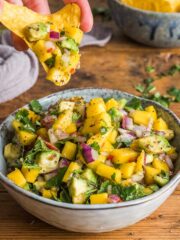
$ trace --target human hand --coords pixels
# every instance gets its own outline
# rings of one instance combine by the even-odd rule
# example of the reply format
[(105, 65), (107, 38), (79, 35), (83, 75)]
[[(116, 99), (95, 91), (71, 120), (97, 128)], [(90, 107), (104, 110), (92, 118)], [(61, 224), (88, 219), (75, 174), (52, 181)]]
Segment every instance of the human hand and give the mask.
[[(93, 18), (90, 7), (88, 1), (89, 0), (63, 0), (65, 4), (72, 3), (77, 3), (81, 9), (82, 14), (81, 19), (81, 23), (80, 28), (85, 32), (87, 32), (91, 30), (93, 25)], [(48, 0), (6, 0), (10, 3), (28, 7), (28, 8), (41, 14), (47, 15), (50, 14), (49, 3), (48, 5)], [(28, 49), (28, 48), (25, 42), (21, 39), (15, 35), (13, 33), (13, 43), (16, 49), (24, 51)], [(3, 0), (0, 0), (0, 11), (3, 3)]]

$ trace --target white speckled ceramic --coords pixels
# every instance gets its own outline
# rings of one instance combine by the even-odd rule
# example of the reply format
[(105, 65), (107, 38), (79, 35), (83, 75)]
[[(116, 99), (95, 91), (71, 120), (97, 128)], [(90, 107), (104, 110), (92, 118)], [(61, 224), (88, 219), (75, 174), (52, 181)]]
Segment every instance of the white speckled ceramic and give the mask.
[[(43, 198), (20, 188), (16, 186), (6, 178), (6, 164), (3, 155), (3, 147), (8, 141), (11, 136), (11, 122), (14, 114), (12, 114), (0, 125), (0, 180), (3, 185), (18, 203), (27, 211), (40, 219), (56, 227), (77, 232), (90, 232), (94, 233), (99, 232), (106, 232), (126, 227), (139, 221), (148, 216), (160, 206), (169, 196), (173, 192), (180, 181), (180, 159), (179, 157), (176, 163), (176, 169), (175, 174), (167, 185), (166, 185), (157, 192), (146, 197), (137, 200), (115, 204), (95, 205), (82, 205), (62, 203)], [(83, 96), (86, 100), (90, 100), (91, 98), (99, 96), (104, 97), (121, 97), (129, 99), (135, 96), (115, 90), (103, 89), (71, 89), (73, 90), (62, 91), (44, 98), (40, 100), (41, 104), (46, 108), (55, 102), (60, 98), (66, 98), (74, 96)], [(159, 115), (165, 118), (169, 125), (175, 132), (175, 137), (173, 145), (180, 149), (180, 121), (171, 111), (160, 106), (160, 105), (148, 100), (141, 99), (144, 106), (151, 104), (155, 105), (158, 110)]]
[(138, 42), (145, 44), (150, 46), (167, 48), (168, 47), (180, 47), (180, 13), (163, 13), (150, 11), (146, 11), (128, 6), (129, 5), (122, 4), (121, 0), (108, 0), (109, 6), (112, 12), (112, 16), (118, 26), (124, 34)]

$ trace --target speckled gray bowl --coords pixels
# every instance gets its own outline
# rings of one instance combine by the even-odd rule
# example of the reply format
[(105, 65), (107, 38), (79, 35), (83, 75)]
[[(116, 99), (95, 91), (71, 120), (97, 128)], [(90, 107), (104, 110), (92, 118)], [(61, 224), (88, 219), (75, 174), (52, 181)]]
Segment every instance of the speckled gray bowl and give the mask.
[(180, 13), (161, 13), (150, 11), (146, 11), (131, 7), (123, 4), (118, 0), (108, 0), (109, 6), (112, 12), (112, 16), (116, 23), (118, 27), (122, 30), (124, 34), (138, 42), (151, 46), (164, 48), (171, 47), (180, 47)]
[[(180, 158), (177, 160), (175, 174), (167, 185), (166, 185), (157, 192), (146, 197), (132, 201), (115, 204), (93, 205), (82, 205), (62, 203), (43, 198), (32, 193), (24, 190), (15, 185), (6, 178), (6, 163), (3, 154), (3, 150), (4, 146), (9, 140), (12, 129), (11, 124), (14, 114), (13, 112), (0, 126), (0, 180), (3, 185), (12, 196), (25, 210), (44, 221), (59, 228), (77, 232), (106, 232), (126, 227), (139, 221), (148, 216), (160, 206), (169, 196), (173, 192), (180, 181)], [(60, 92), (41, 99), (39, 99), (45, 110), (50, 105), (54, 103), (60, 98), (68, 98), (74, 96), (83, 96), (86, 100), (90, 100), (91, 98), (100, 96), (105, 98), (110, 97), (133, 99), (133, 96), (129, 94), (114, 90), (106, 89), (95, 89), (74, 89)], [(153, 102), (141, 99), (144, 106), (151, 104), (155, 106), (158, 111), (159, 115), (166, 119), (171, 129), (175, 130), (175, 138), (173, 144), (180, 150), (180, 120), (170, 111)]]

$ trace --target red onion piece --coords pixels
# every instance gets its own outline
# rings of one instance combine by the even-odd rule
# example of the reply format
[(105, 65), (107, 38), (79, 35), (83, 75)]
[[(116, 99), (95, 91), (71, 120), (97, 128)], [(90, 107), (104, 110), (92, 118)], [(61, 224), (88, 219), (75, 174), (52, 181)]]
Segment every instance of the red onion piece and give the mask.
[(54, 123), (56, 119), (56, 117), (54, 116), (48, 115), (44, 117), (41, 121), (42, 126), (43, 126), (48, 129), (51, 128)]
[(154, 121), (153, 118), (150, 118), (146, 131), (147, 130), (149, 133), (152, 129)]
[(158, 157), (160, 160), (164, 160), (166, 156), (166, 155), (167, 154), (163, 153), (158, 155), (160, 156)]
[(69, 159), (63, 158), (59, 161), (59, 168), (61, 168), (68, 167), (70, 163), (68, 160)]
[(133, 126), (134, 127), (132, 118), (130, 118), (126, 116), (124, 116), (122, 120), (122, 127), (125, 129), (129, 130), (133, 130)]
[(58, 140), (62, 140), (68, 138), (70, 135), (66, 133), (61, 129), (60, 128), (56, 130), (55, 133), (55, 134), (58, 139)]
[(166, 155), (165, 158), (165, 160), (170, 170), (173, 170), (174, 168), (173, 162), (172, 161), (170, 157)]
[(146, 127), (142, 126), (134, 125), (133, 130), (135, 133), (137, 137), (142, 137), (145, 131), (146, 131)]
[(110, 194), (109, 196), (108, 194), (108, 203), (117, 203), (122, 201), (120, 197), (118, 195), (114, 194)]
[(60, 33), (55, 31), (50, 31), (49, 35), (51, 39), (56, 40), (58, 40), (60, 37)]
[(50, 180), (52, 178), (57, 175), (57, 171), (58, 173), (57, 169), (53, 171), (46, 174), (44, 174), (44, 177), (46, 181)]
[(133, 182), (141, 182), (142, 181), (144, 177), (144, 173), (143, 172), (139, 172), (139, 173), (132, 175), (131, 179), (132, 179)]
[(121, 113), (122, 117), (129, 115), (128, 114), (125, 110), (121, 109), (118, 111)]
[(95, 154), (93, 153), (97, 152), (88, 145), (84, 143), (81, 144), (83, 157), (84, 157), (87, 163), (91, 163), (91, 162), (95, 161), (96, 157), (95, 159), (96, 156), (94, 156)]

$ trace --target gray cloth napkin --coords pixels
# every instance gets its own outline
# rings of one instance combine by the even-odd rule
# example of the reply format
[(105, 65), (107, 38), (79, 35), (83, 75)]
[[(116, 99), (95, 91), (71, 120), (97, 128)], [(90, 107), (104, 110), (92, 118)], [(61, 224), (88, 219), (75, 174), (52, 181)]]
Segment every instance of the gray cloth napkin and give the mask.
[(16, 97), (26, 91), (33, 86), (37, 79), (39, 71), (39, 68), (38, 61), (34, 53), (30, 50), (23, 52), (16, 51), (14, 47), (11, 47), (11, 41), (10, 32), (6, 31), (4, 31), (2, 35), (0, 41), (1, 42), (0, 49), (0, 103), (7, 101)]
[[(11, 39), (11, 35), (9, 31), (4, 31), (1, 36), (0, 41), (0, 103), (7, 101), (16, 97), (26, 91), (33, 86), (37, 79), (39, 71), (38, 61), (34, 53), (30, 50), (23, 52), (16, 51), (12, 45)], [(108, 43), (111, 38), (112, 34), (112, 30), (99, 24), (95, 24), (91, 32), (84, 35), (84, 37), (80, 47), (88, 46), (91, 45), (95, 45), (103, 47)]]

